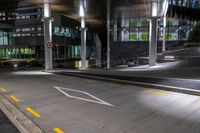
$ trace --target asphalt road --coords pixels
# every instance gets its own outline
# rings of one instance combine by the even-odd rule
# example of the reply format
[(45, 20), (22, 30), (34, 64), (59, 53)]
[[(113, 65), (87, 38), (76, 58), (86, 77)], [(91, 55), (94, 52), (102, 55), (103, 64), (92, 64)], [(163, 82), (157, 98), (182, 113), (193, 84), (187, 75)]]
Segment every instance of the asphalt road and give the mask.
[(4, 114), (0, 109), (0, 133), (19, 133), (19, 132), (16, 128)]
[(25, 114), (46, 132), (51, 133), (62, 131), (66, 133), (200, 133), (200, 97), (196, 96), (173, 92), (159, 90), (151, 88), (120, 84), (83, 78), (61, 75), (50, 74), (35, 70), (36, 71), (4, 71), (0, 71), (0, 87), (6, 90), (1, 90), (1, 94), (14, 104)]

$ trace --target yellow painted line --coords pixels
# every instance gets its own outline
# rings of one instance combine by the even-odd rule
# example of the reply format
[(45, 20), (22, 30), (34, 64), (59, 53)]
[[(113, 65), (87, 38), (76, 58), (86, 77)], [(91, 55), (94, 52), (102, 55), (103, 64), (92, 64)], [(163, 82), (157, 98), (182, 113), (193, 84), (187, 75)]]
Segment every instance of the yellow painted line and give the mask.
[(17, 102), (21, 102), (20, 101), (16, 96), (12, 95), (10, 95), (10, 97), (13, 101)]
[(0, 92), (2, 92), (6, 93), (8, 91), (4, 88), (0, 88)]
[(33, 115), (38, 118), (42, 117), (41, 116), (40, 114), (31, 108), (29, 107), (27, 107), (26, 110)]
[(199, 99), (197, 100), (195, 101), (199, 103), (200, 103), (200, 99)]
[(84, 80), (87, 82), (92, 83), (96, 83), (98, 81), (92, 80)]
[(144, 92), (158, 95), (167, 96), (170, 94), (168, 93), (163, 91), (159, 91), (149, 90), (145, 90)]
[(59, 128), (54, 128), (54, 131), (57, 133), (64, 133), (64, 131), (63, 131)]

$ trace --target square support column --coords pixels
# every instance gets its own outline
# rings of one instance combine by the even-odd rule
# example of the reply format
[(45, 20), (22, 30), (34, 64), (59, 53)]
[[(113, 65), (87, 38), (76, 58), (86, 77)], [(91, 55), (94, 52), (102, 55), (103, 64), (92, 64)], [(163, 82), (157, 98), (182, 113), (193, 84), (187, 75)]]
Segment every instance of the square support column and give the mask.
[(81, 18), (81, 52), (80, 50), (81, 58), (81, 68), (79, 68), (83, 70), (86, 69), (86, 57), (87, 59), (86, 55), (86, 51), (87, 53), (86, 48), (86, 32), (87, 30), (85, 25), (86, 21), (85, 23), (85, 18)]
[(110, 0), (107, 0), (107, 67), (109, 70), (110, 66)]
[(166, 51), (166, 16), (164, 16), (163, 19), (163, 39), (162, 50), (163, 52)]
[(45, 3), (44, 6), (44, 16), (43, 20), (44, 24), (44, 42), (45, 58), (45, 70), (52, 70), (53, 68), (52, 53), (52, 45), (53, 47), (52, 42), (52, 25), (51, 10), (51, 5), (49, 3)]
[(154, 66), (156, 65), (157, 53), (157, 35), (158, 31), (157, 27), (158, 23), (158, 19), (154, 17), (153, 16), (150, 20), (150, 24), (149, 37), (150, 41), (149, 39), (149, 66)]
[(114, 33), (113, 37), (114, 35), (113, 39), (114, 41), (118, 41), (118, 35), (117, 31), (118, 33), (117, 20), (115, 20), (114, 22), (113, 35)]
[(102, 46), (102, 44), (100, 39), (97, 33), (95, 39), (96, 37), (96, 48), (95, 46), (96, 52), (96, 66), (99, 68), (101, 68), (101, 59), (102, 53), (101, 55), (102, 50), (101, 52)]
[(157, 30), (158, 26), (158, 3), (156, 2), (152, 2), (151, 5), (151, 17), (149, 23), (149, 66), (154, 66), (156, 65), (157, 53), (157, 42), (158, 38), (157, 40), (158, 28)]

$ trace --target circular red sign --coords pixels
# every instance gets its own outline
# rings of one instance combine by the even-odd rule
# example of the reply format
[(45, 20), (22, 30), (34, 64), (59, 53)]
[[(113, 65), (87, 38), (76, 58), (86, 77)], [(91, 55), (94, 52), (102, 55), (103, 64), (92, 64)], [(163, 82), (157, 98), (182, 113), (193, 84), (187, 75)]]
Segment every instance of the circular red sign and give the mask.
[(53, 47), (53, 43), (51, 42), (47, 42), (47, 46), (48, 48), (52, 48)]

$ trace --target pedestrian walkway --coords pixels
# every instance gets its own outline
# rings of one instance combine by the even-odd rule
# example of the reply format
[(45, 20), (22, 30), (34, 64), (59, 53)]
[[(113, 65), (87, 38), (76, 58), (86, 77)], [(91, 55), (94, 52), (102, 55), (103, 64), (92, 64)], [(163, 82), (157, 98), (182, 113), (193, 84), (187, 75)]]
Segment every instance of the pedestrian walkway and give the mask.
[(171, 91), (175, 91), (187, 93), (192, 94), (196, 94), (200, 95), (200, 68), (196, 67), (186, 67), (182, 68), (178, 67), (172, 67), (163, 69), (163, 67), (159, 68), (159, 66), (152, 67), (144, 66), (139, 66), (141, 67), (136, 67), (123, 69), (111, 70), (94, 69), (82, 70), (55, 70), (49, 71), (47, 72), (54, 73), (64, 75), (74, 75), (84, 77), (101, 79), (102, 80), (107, 80), (126, 83), (130, 83), (138, 85), (144, 85), (157, 87), (161, 87)]

